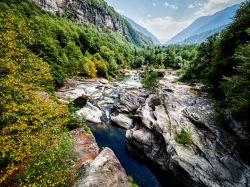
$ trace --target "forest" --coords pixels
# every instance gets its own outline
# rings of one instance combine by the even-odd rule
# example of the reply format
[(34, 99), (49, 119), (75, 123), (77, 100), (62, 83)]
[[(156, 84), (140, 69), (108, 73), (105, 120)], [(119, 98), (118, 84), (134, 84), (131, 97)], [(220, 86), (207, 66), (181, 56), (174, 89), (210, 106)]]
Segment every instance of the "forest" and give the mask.
[(0, 186), (64, 186), (72, 181), (77, 172), (71, 166), (74, 157), (72, 143), (68, 133), (76, 119), (72, 114), (71, 108), (55, 96), (56, 89), (63, 85), (68, 78), (73, 77), (84, 76), (93, 78), (98, 77), (103, 77), (109, 80), (115, 79), (118, 74), (122, 73), (122, 69), (135, 69), (147, 66), (153, 69), (172, 69), (177, 71), (181, 78), (178, 80), (192, 84), (198, 82), (202, 82), (206, 85), (205, 89), (216, 102), (218, 110), (218, 119), (222, 124), (227, 124), (227, 114), (232, 114), (245, 130), (250, 134), (250, 101), (249, 97), (250, 91), (250, 1), (243, 3), (233, 19), (233, 23), (223, 31), (208, 38), (204, 43), (192, 45), (153, 46), (152, 44), (133, 42), (129, 39), (110, 31), (100, 31), (93, 25), (89, 23), (78, 24), (64, 17), (58, 17), (43, 11), (27, 1), (0, 1), (0, 142), (1, 146), (0, 157)]

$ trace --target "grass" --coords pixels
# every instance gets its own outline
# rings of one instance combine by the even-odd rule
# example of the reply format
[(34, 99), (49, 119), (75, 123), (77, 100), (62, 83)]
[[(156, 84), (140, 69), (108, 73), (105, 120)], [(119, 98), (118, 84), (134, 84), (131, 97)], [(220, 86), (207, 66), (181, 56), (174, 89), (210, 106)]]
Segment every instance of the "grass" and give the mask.
[(191, 144), (193, 142), (192, 137), (192, 135), (189, 130), (184, 130), (180, 133), (176, 132), (175, 137), (175, 141), (180, 144), (186, 145), (187, 144)]
[(130, 176), (128, 177), (129, 185), (131, 187), (139, 187), (139, 185), (134, 182), (132, 177)]

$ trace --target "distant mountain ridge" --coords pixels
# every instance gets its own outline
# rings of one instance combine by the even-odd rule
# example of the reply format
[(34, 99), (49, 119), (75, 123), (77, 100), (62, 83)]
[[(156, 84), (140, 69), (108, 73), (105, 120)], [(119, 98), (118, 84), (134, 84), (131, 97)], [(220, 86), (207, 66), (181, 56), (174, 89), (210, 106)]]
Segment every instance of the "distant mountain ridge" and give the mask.
[(145, 28), (137, 23), (133, 20), (132, 19), (125, 16), (123, 16), (132, 26), (135, 30), (145, 35), (146, 36), (150, 37), (153, 41), (153, 42), (155, 45), (159, 45), (160, 43), (160, 42), (156, 36), (155, 36)]
[(228, 25), (224, 25), (224, 26), (219, 27), (215, 29), (209, 30), (205, 32), (195, 35), (189, 37), (181, 42), (177, 43), (180, 44), (193, 44), (200, 43), (204, 41), (210, 36), (221, 31), (225, 29)]
[(203, 41), (208, 37), (213, 34), (222, 30), (223, 29), (232, 22), (232, 19), (241, 5), (237, 4), (230, 7), (228, 7), (210, 16), (204, 16), (197, 19), (189, 26), (185, 29), (179, 33), (167, 42), (166, 44), (189, 43), (199, 43)]

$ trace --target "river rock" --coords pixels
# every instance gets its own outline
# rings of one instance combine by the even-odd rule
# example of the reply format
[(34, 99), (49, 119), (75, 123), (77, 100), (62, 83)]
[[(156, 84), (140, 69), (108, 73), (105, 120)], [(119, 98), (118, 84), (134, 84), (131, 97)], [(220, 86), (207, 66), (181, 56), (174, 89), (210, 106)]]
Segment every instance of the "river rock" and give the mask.
[(145, 103), (145, 98), (147, 95), (144, 90), (138, 89), (140, 90), (125, 90), (121, 91), (120, 96), (120, 105), (124, 105), (119, 107), (119, 104), (118, 106), (118, 110), (119, 108), (122, 109), (123, 111), (125, 110), (121, 108), (127, 107), (127, 111), (131, 112), (137, 110), (140, 106), (141, 105)]
[(76, 112), (77, 114), (81, 116), (85, 116), (87, 121), (95, 123), (99, 123), (103, 122), (101, 120), (102, 115), (103, 117), (103, 113), (100, 109), (89, 102), (87, 102), (87, 103), (83, 108)]
[(77, 153), (76, 157), (77, 156), (74, 166), (75, 169), (80, 170), (96, 158), (99, 153), (99, 148), (93, 135), (88, 134), (84, 129), (78, 128), (80, 129), (76, 129), (70, 132), (70, 136), (74, 141), (74, 147), (76, 153)]
[(127, 129), (128, 129), (132, 128), (133, 124), (133, 120), (126, 115), (124, 114), (119, 114), (116, 116), (111, 116), (111, 120), (121, 127)]
[[(166, 92), (156, 95), (150, 95), (146, 100), (145, 105), (140, 106), (135, 116), (135, 126), (126, 132), (126, 138), (129, 145), (144, 153), (151, 161), (164, 171), (169, 171), (184, 184), (188, 186), (201, 186), (218, 187), (222, 186), (229, 187), (243, 187), (250, 186), (250, 173), (249, 166), (240, 159), (235, 152), (232, 152), (224, 142), (229, 141), (232, 136), (216, 125), (214, 113), (214, 106), (212, 101), (192, 91), (190, 86), (179, 83), (172, 83), (172, 74), (170, 79), (165, 78), (162, 82), (164, 88), (171, 88), (172, 92)], [(185, 131), (191, 132), (192, 143), (184, 145), (176, 142), (176, 134)]]
[(80, 128), (74, 130), (70, 132), (70, 136), (73, 140), (75, 152), (77, 153), (76, 158), (74, 165), (74, 168), (77, 169), (79, 176), (75, 182), (73, 186), (78, 187), (90, 187), (94, 186), (109, 187), (129, 187), (128, 178), (124, 170), (119, 161), (111, 149), (105, 148), (100, 152), (100, 150), (93, 135), (88, 134), (84, 129)]
[(108, 84), (110, 82), (106, 79), (102, 79), (104, 78), (100, 79), (100, 83), (104, 84)]
[(74, 185), (76, 187), (100, 187), (129, 187), (128, 177), (127, 176), (124, 169), (123, 168), (120, 163), (111, 149), (107, 148), (105, 148), (91, 163), (83, 175), (81, 175)]

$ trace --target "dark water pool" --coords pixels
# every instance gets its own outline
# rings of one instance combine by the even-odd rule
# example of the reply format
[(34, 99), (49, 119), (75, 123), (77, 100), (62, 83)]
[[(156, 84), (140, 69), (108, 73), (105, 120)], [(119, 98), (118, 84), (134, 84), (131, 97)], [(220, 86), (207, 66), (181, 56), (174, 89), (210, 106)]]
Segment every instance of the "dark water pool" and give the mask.
[(125, 130), (117, 127), (111, 124), (102, 124), (98, 125), (94, 124), (89, 124), (89, 126), (92, 130), (97, 142), (100, 148), (101, 147), (108, 147), (112, 149), (121, 163), (125, 170), (128, 176), (132, 176), (134, 181), (135, 182), (141, 187), (155, 187), (166, 186), (162, 175), (160, 178), (162, 179), (160, 179), (156, 177), (157, 173), (157, 169), (153, 172), (149, 167), (145, 165), (144, 161), (140, 160), (137, 160), (133, 158), (128, 155), (129, 154), (127, 150), (126, 149), (125, 134)]

